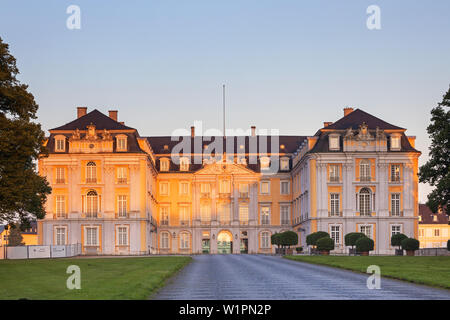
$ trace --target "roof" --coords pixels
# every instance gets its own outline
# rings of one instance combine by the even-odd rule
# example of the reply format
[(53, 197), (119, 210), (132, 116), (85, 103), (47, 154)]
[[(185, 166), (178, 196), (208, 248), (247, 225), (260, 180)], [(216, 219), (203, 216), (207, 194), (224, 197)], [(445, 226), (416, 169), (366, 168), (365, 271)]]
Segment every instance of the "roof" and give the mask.
[(116, 121), (102, 113), (96, 109), (81, 117), (74, 120), (62, 126), (56, 128), (50, 129), (50, 131), (55, 130), (74, 130), (78, 129), (81, 130), (85, 130), (88, 125), (92, 123), (96, 125), (96, 130), (101, 130), (105, 129), (110, 130), (134, 130), (134, 128), (129, 127), (122, 124)]
[[(421, 217), (421, 221), (419, 221), (419, 224), (449, 224), (449, 217), (447, 214), (443, 213), (433, 213), (431, 209), (425, 204), (419, 204), (419, 214)], [(437, 216), (436, 221), (434, 221), (434, 216)]]
[(375, 129), (378, 127), (383, 130), (404, 130), (406, 129), (391, 124), (384, 121), (360, 109), (357, 109), (352, 112), (346, 116), (327, 126), (325, 129), (341, 130), (345, 130), (351, 127), (354, 130), (358, 129), (360, 125), (364, 122), (366, 123), (369, 129)]

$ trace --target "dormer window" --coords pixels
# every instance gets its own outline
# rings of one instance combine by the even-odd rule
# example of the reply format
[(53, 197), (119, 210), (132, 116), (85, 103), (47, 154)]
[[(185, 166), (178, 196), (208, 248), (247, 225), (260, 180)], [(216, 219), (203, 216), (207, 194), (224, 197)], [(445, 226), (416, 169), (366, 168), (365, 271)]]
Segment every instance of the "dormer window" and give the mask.
[(62, 135), (55, 137), (55, 152), (64, 152), (65, 150), (65, 136), (60, 136)]
[(288, 171), (289, 169), (289, 158), (281, 158), (280, 161), (280, 170), (284, 171)]
[(160, 171), (166, 172), (169, 171), (169, 160), (166, 158), (162, 158), (164, 159), (160, 159)]
[(117, 151), (127, 151), (127, 136), (123, 135), (120, 135), (116, 137), (116, 141)]
[(185, 157), (181, 158), (180, 159), (180, 171), (188, 171), (189, 169), (189, 159)]
[(270, 162), (270, 158), (268, 157), (261, 157), (260, 160), (260, 165), (262, 170), (266, 170), (269, 169)]
[(391, 150), (397, 151), (400, 150), (401, 145), (400, 144), (400, 135), (396, 134), (392, 134), (391, 137)]
[(329, 137), (329, 149), (332, 150), (336, 150), (334, 151), (340, 150), (339, 137), (339, 135), (337, 134), (330, 134)]

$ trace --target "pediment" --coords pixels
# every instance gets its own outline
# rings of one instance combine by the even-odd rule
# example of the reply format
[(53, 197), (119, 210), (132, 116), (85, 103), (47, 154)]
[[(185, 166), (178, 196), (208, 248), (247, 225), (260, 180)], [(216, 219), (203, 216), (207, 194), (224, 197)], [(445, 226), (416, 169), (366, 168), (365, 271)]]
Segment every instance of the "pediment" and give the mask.
[(243, 165), (233, 163), (229, 163), (217, 162), (219, 163), (207, 164), (201, 169), (194, 174), (199, 175), (218, 175), (225, 174), (238, 175), (243, 174), (241, 175), (255, 174), (255, 172), (247, 168)]

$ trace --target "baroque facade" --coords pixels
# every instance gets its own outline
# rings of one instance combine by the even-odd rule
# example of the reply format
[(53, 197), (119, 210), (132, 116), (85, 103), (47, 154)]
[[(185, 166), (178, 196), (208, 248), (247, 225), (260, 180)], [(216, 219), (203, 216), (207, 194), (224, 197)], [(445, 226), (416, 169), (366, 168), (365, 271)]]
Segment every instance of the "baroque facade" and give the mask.
[(299, 246), (305, 246), (306, 235), (315, 231), (327, 231), (336, 242), (335, 252), (345, 252), (344, 235), (350, 232), (364, 232), (375, 241), (375, 253), (386, 254), (393, 252), (390, 243), (390, 235), (400, 232), (418, 238), (418, 183), (417, 176), (419, 151), (414, 148), (415, 137), (405, 136), (405, 129), (390, 124), (359, 109), (344, 108), (344, 117), (333, 123), (328, 122), (312, 136), (292, 136), (258, 135), (254, 126), (247, 136), (208, 137), (196, 136), (194, 126), (189, 134), (179, 137), (141, 137), (136, 129), (127, 126), (117, 119), (117, 111), (109, 111), (109, 117), (95, 109), (88, 113), (86, 107), (78, 107), (77, 119), (62, 126), (52, 129), (46, 143), (49, 155), (39, 160), (40, 174), (46, 176), (53, 190), (46, 203), (46, 218), (38, 222), (39, 243), (56, 245), (81, 243), (83, 254), (134, 254), (273, 253), (276, 249), (271, 245), (270, 236), (276, 232), (292, 230), (299, 234)]

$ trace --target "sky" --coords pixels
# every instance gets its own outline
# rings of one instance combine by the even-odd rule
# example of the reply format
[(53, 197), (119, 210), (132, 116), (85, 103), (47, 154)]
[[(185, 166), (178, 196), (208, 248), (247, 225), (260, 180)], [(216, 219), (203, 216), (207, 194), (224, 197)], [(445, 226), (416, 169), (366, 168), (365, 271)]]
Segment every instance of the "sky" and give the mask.
[[(226, 128), (247, 129), (254, 124), (258, 128), (279, 130), (282, 135), (312, 135), (327, 121), (335, 121), (343, 116), (343, 107), (350, 106), (362, 109), (388, 122), (408, 129), (406, 134), (417, 136), (416, 148), (423, 152), (419, 164), (427, 162), (429, 141), (426, 128), (429, 123), (431, 109), (441, 101), (450, 84), (450, 18), (450, 0), (421, 1), (335, 0), (302, 1), (298, 0), (207, 0), (115, 1), (111, 0), (81, 1), (48, 0), (44, 1), (0, 0), (0, 37), (10, 45), (10, 52), (16, 57), (21, 81), (27, 84), (39, 105), (38, 120), (46, 131), (75, 119), (77, 106), (87, 106), (89, 111), (96, 108), (105, 113), (113, 108), (119, 110), (119, 121), (137, 129), (141, 135), (170, 135), (176, 128), (188, 128), (196, 121), (202, 121), (204, 128), (222, 128), (222, 84), (226, 85)], [(366, 22), (371, 15), (365, 12), (371, 4), (380, 7), (380, 29), (368, 30)], [(71, 15), (66, 12), (70, 4), (80, 7), (80, 29), (68, 29), (66, 22)], [(420, 185), (420, 201), (425, 201), (430, 186)]]

